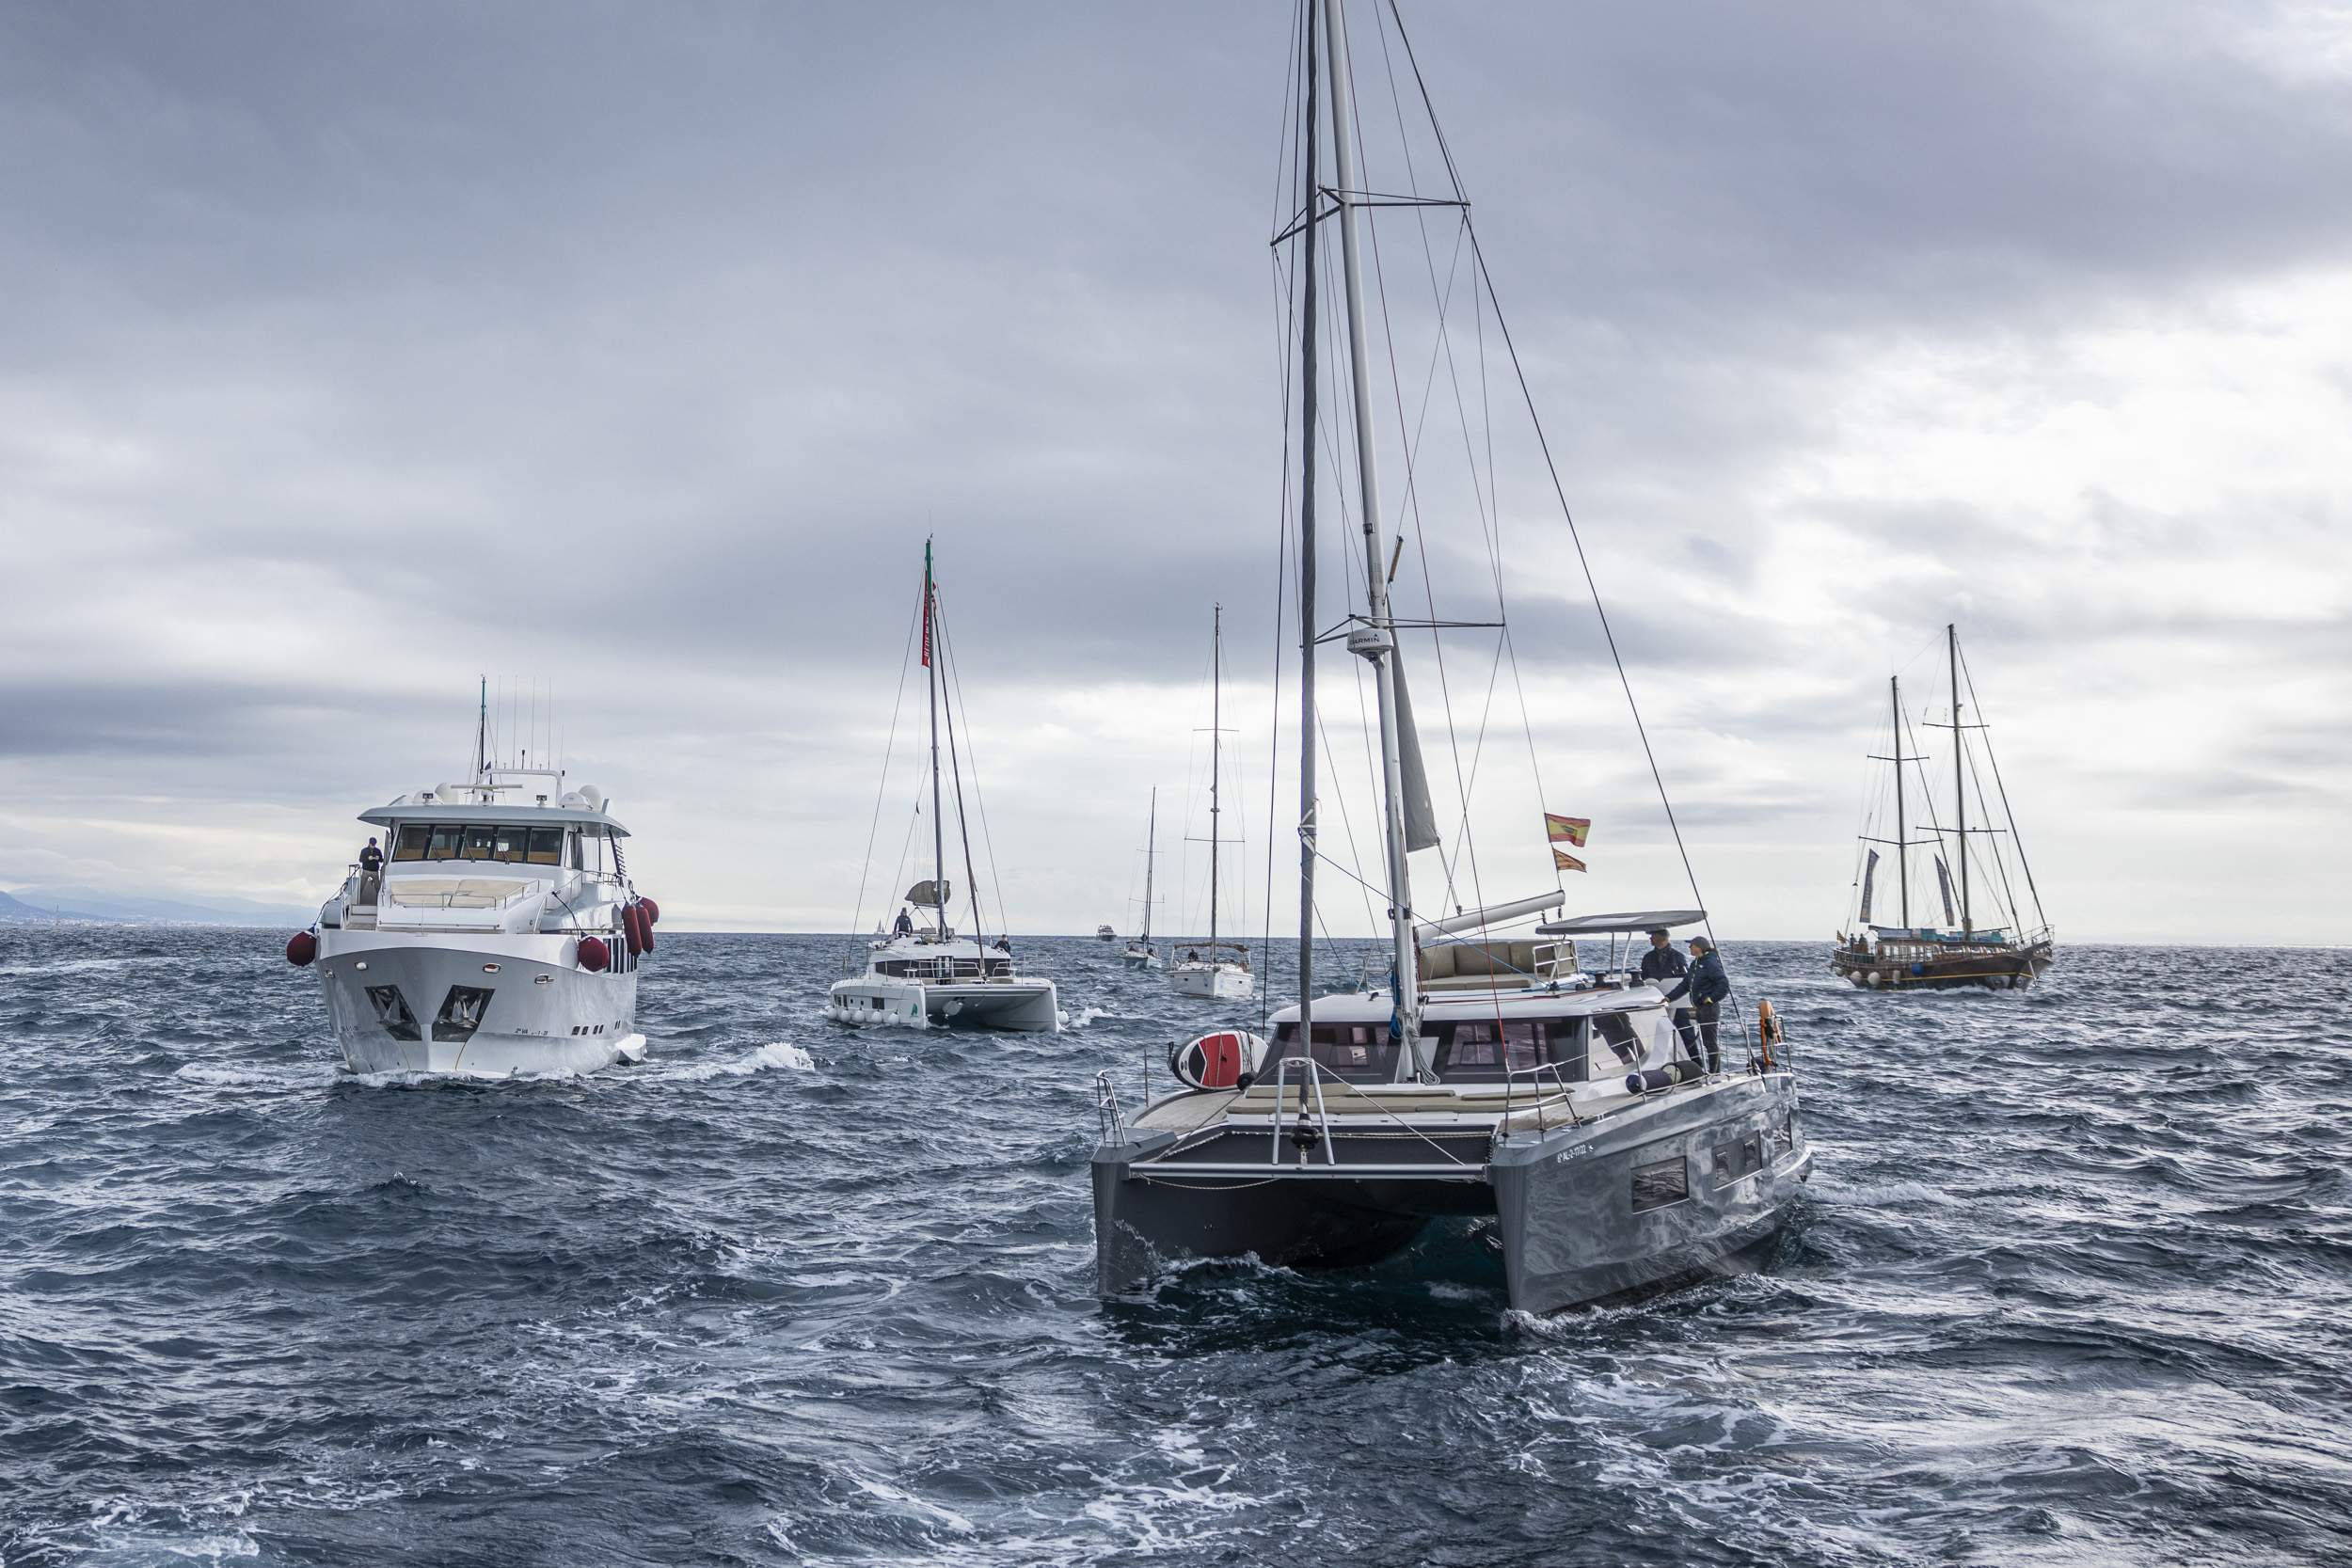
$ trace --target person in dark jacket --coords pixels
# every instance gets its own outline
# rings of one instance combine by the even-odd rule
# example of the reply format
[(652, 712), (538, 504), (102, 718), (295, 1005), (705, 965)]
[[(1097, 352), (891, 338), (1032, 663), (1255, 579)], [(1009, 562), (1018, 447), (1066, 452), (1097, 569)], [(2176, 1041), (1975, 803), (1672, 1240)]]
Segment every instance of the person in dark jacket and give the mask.
[(360, 871), (358, 903), (361, 908), (377, 904), (380, 889), (380, 876), (385, 858), (375, 837), (370, 837), (357, 859)]
[[(1690, 940), (1691, 964), (1685, 976), (1665, 995), (1670, 1004), (1685, 994), (1691, 997), (1698, 1034), (1703, 1037), (1707, 1069), (1711, 1073), (1720, 1071), (1719, 1031), (1720, 1005), (1730, 996), (1731, 989), (1723, 962), (1708, 939), (1700, 935)], [(1684, 1045), (1696, 1057), (1698, 1053), (1691, 1025), (1677, 1021)]]
[[(1647, 933), (1651, 946), (1642, 957), (1637, 973), (1638, 979), (1653, 983), (1662, 992), (1685, 974), (1688, 966), (1682, 955), (1674, 948), (1668, 931), (1663, 928), (1653, 928)], [(1691, 1006), (1686, 998), (1681, 1004), (1669, 1004), (1671, 1018), (1685, 1046), (1695, 1061), (1698, 1055), (1696, 1037), (1691, 1020)]]
[(385, 859), (376, 838), (371, 836), (358, 857), (360, 869), (365, 873), (379, 872)]

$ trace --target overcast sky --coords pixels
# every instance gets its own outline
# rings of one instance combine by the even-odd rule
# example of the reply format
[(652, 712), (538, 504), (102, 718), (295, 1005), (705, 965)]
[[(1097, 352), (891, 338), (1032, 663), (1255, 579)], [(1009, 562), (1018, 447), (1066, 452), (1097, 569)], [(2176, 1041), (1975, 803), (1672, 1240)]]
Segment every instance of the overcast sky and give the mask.
[[(0, 889), (63, 884), (312, 904), (342, 878), (364, 807), (463, 772), (478, 677), (553, 688), (567, 763), (616, 798), (640, 882), (680, 926), (842, 930), (852, 916), (926, 531), (935, 533), (1006, 911), (1025, 932), (1131, 926), (1149, 790), (1160, 788), (1166, 930), (1199, 925), (1209, 606), (1228, 605), (1229, 830), (1245, 833), (1247, 922), (1262, 920), (1284, 421), (1275, 230), (1290, 6), (13, 4), (0, 14)], [(2063, 940), (2352, 942), (2352, 10), (2338, 3), (1893, 6), (1411, 5), (1405, 13), (1720, 932), (1826, 939), (1850, 905), (1853, 836), (1890, 672), (1937, 707), (1941, 626), (1960, 622), (2043, 896)], [(1519, 669), (1503, 668), (1467, 818), (1486, 898), (1549, 887), (1538, 806), (1596, 818), (1579, 909), (1679, 902), (1681, 879), (1542, 469), (1508, 430), (1499, 436), (1496, 523)], [(1413, 668), (1441, 816), (1454, 835), (1495, 645), (1468, 632)], [(1477, 495), (1439, 499), (1436, 457), (1406, 527), (1427, 554), (1439, 614), (1493, 618)], [(1397, 188), (1389, 82), (1368, 9), (1355, 24), (1371, 174)], [(1379, 233), (1404, 339), (1432, 292), (1415, 214), (1388, 212)], [(1334, 730), (1328, 840), (1365, 804), (1359, 736)], [(913, 776), (892, 782), (864, 922), (906, 838)], [(1431, 339), (1400, 342), (1399, 405), (1416, 418)], [(1326, 703), (1353, 723), (1356, 661), (1329, 647)], [(1334, 874), (1333, 929), (1365, 930), (1368, 907)], [(1449, 391), (1428, 450), (1464, 445)], [(1487, 321), (1488, 393), (1509, 390)]]

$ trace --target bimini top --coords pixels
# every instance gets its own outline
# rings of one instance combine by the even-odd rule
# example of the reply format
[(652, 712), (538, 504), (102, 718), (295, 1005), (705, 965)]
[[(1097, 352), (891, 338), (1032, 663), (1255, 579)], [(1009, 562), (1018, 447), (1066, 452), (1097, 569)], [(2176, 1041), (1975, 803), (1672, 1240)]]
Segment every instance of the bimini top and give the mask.
[(1537, 934), (1547, 936), (1597, 936), (1662, 928), (1669, 929), (1704, 921), (1708, 917), (1702, 909), (1595, 914), (1540, 925), (1534, 928)]

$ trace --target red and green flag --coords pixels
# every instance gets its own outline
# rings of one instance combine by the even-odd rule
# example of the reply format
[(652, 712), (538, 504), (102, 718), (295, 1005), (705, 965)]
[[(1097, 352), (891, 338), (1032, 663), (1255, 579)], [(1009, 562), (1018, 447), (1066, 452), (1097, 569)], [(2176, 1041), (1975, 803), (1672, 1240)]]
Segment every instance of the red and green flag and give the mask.
[(1547, 813), (1544, 816), (1549, 841), (1554, 843), (1565, 842), (1580, 847), (1586, 846), (1591, 826), (1590, 820)]

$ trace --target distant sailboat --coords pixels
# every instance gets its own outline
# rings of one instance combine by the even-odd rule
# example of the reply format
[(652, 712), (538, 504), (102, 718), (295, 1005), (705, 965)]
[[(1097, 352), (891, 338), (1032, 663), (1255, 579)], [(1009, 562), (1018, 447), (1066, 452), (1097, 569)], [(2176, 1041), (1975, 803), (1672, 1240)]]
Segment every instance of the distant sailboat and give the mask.
[(1205, 942), (1184, 943), (1181, 959), (1167, 970), (1170, 990), (1184, 996), (1220, 1000), (1248, 1000), (1255, 992), (1246, 944), (1220, 939), (1218, 932), (1218, 896), (1220, 877), (1221, 672), (1221, 604), (1213, 610), (1212, 707), (1212, 765), (1210, 776), (1210, 866), (1208, 906), (1208, 937)]
[[(1932, 989), (2022, 989), (2055, 963), (2054, 934), (2046, 922), (1988, 741), (1981, 742), (2006, 827), (1968, 826), (1970, 784), (1986, 816), (1991, 812), (1966, 736), (1985, 726), (1963, 721), (1963, 666), (1955, 627), (1947, 626), (1952, 720), (1947, 725), (1953, 743), (1951, 827), (1941, 826), (1924, 768), (1920, 770), (1918, 791), (1929, 815), (1928, 836), (1915, 839), (1906, 766), (1928, 760), (1911, 751), (1898, 677), (1890, 677), (1893, 748), (1882, 760), (1892, 768), (1892, 839), (1877, 836), (1881, 822), (1866, 820), (1860, 841), (1865, 847), (1852, 927), (1839, 936), (1831, 955), (1832, 970), (1859, 989), (1896, 990)], [(1942, 927), (1913, 925), (1912, 868), (1914, 849), (1931, 848), (1944, 918)], [(1890, 857), (1895, 870), (1898, 925), (1879, 925), (1873, 921), (1879, 867)], [(1979, 897), (1971, 865), (1981, 861), (1994, 875), (1983, 889), (2001, 924), (1978, 927)], [(2036, 926), (2024, 930), (2009, 867), (2012, 853), (2035, 910)], [(1990, 841), (1981, 855), (1971, 845), (1978, 836)]]
[(1154, 868), (1156, 846), (1156, 788), (1152, 793), (1147, 832), (1146, 883), (1142, 901), (1143, 913), (1140, 935), (1127, 944), (1122, 959), (1129, 968), (1151, 970), (1163, 968), (1163, 962), (1152, 944), (1151, 926), (1154, 901)]

